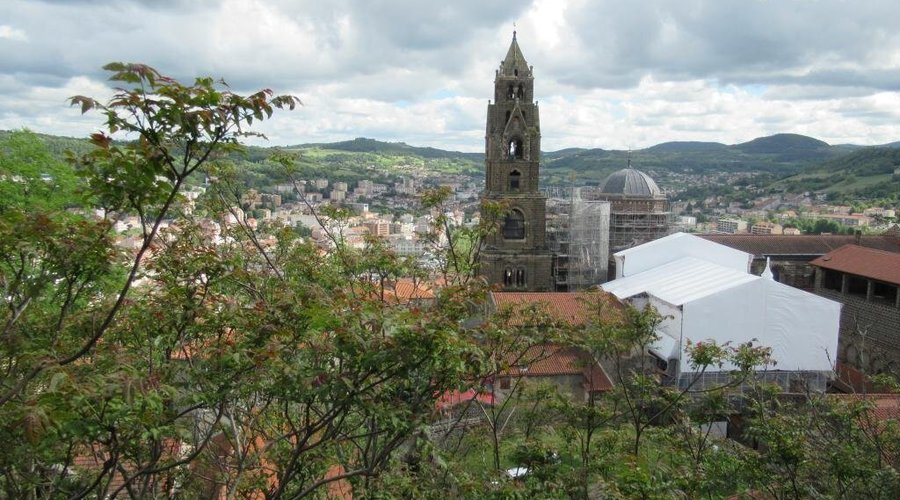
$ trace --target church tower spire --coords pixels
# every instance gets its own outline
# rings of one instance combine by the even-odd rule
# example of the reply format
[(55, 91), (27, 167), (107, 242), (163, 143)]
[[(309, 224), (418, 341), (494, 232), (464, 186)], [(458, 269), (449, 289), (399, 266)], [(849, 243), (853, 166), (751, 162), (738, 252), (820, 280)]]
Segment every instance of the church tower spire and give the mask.
[(551, 271), (552, 257), (546, 245), (546, 198), (539, 192), (540, 130), (538, 105), (534, 102), (533, 68), (528, 66), (514, 32), (512, 41), (505, 57), (495, 75), (494, 88), (494, 103), (489, 103), (487, 114), (485, 167), (486, 171), (484, 198), (490, 201), (500, 202), (504, 209), (498, 232), (487, 237), (481, 256), (481, 272), (491, 284), (506, 290), (537, 291), (552, 291)]

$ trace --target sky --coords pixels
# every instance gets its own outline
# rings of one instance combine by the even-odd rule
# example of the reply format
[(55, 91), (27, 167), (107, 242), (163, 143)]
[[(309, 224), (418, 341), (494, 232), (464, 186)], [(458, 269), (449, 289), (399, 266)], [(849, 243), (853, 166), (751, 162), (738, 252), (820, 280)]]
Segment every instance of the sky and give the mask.
[(113, 94), (102, 65), (114, 61), (146, 63), (168, 76), (189, 82), (200, 75), (223, 78), (235, 92), (248, 93), (264, 88), (298, 96), (305, 104), (293, 112), (282, 112), (257, 127), (273, 146), (338, 141), (361, 137), (462, 151), (483, 151), (486, 107), (492, 95), (494, 73), (509, 47), (513, 30), (535, 76), (535, 92), (541, 111), (542, 150), (569, 148), (638, 149), (669, 141), (711, 141), (733, 144), (776, 133), (799, 133), (837, 144), (875, 145), (900, 140), (900, 4), (893, 0), (441, 0), (3, 0), (0, 15), (0, 130), (28, 129), (47, 134), (81, 137), (102, 129), (102, 117), (67, 107), (67, 97), (84, 94), (102, 100)]

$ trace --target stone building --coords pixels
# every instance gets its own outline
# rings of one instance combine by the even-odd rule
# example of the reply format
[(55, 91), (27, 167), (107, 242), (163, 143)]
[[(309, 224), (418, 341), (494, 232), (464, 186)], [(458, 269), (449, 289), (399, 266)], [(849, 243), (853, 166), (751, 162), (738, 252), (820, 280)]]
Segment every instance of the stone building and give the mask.
[[(533, 383), (548, 383), (556, 386), (561, 393), (565, 393), (577, 401), (586, 401), (593, 395), (611, 390), (614, 385), (608, 374), (609, 367), (604, 367), (587, 352), (577, 347), (550, 343), (540, 343), (513, 347), (500, 354), (505, 358), (508, 368), (495, 375), (493, 382), (492, 393), (502, 400), (516, 384), (516, 379), (526, 379)], [(596, 290), (591, 292), (566, 293), (554, 292), (545, 293), (527, 292), (492, 292), (489, 297), (488, 314), (509, 314), (510, 325), (522, 325), (530, 315), (528, 311), (536, 311), (537, 315), (531, 319), (546, 318), (550, 324), (565, 324), (575, 327), (584, 327), (599, 320), (609, 324), (620, 324), (626, 320), (625, 306), (611, 295)]]
[(496, 72), (494, 84), (494, 102), (488, 104), (486, 129), (485, 188), (483, 195), (486, 200), (501, 203), (503, 208), (498, 231), (487, 237), (481, 256), (481, 272), (490, 283), (506, 290), (531, 291), (549, 291), (553, 289), (551, 273), (552, 256), (546, 243), (546, 197), (539, 191), (540, 131), (538, 106), (534, 99), (534, 79), (532, 69), (526, 62), (514, 34), (507, 55)]
[(758, 275), (762, 273), (768, 260), (776, 281), (798, 288), (809, 291), (813, 290), (815, 268), (809, 262), (847, 244), (854, 244), (865, 247), (892, 252), (900, 252), (900, 235), (887, 232), (880, 235), (835, 235), (831, 234), (815, 235), (763, 235), (741, 234), (704, 234), (699, 237), (754, 255), (750, 273)]
[(598, 199), (609, 201), (611, 205), (609, 247), (609, 254), (654, 240), (667, 235), (669, 231), (670, 214), (667, 199), (655, 182), (649, 175), (632, 168), (629, 161), (629, 166), (610, 175), (599, 188)]
[(841, 316), (839, 347), (839, 360), (868, 373), (890, 373), (896, 376), (900, 375), (900, 253), (882, 251), (855, 245), (846, 245), (810, 262), (815, 268), (815, 293), (844, 304)]

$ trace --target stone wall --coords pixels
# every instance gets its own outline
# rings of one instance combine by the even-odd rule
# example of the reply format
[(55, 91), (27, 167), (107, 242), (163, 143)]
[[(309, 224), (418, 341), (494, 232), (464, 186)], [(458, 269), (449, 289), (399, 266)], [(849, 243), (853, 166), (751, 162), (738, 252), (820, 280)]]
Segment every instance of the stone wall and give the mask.
[(900, 309), (888, 305), (870, 302), (863, 298), (816, 286), (816, 294), (842, 303), (839, 349), (839, 359), (868, 373), (891, 373), (900, 377)]

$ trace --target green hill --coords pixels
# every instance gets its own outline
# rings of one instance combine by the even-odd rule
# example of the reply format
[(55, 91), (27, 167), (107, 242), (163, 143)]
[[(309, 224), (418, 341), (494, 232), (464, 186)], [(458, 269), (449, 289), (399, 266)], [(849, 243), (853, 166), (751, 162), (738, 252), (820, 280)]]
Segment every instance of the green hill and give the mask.
[(414, 147), (402, 142), (391, 143), (368, 138), (357, 138), (352, 140), (332, 143), (322, 143), (304, 144), (290, 147), (294, 149), (320, 148), (339, 151), (375, 153), (393, 155), (413, 155), (425, 158), (446, 158), (465, 159), (473, 161), (483, 161), (484, 157), (483, 153), (468, 153), (452, 151), (447, 151), (430, 147)]
[(829, 148), (829, 145), (823, 141), (802, 135), (794, 134), (777, 134), (775, 135), (759, 138), (743, 143), (735, 145), (734, 147), (746, 153), (769, 154), (780, 154), (791, 151), (817, 151)]
[(660, 153), (700, 152), (720, 151), (729, 147), (724, 144), (716, 142), (686, 141), (675, 141), (658, 144), (645, 150)]
[(83, 202), (78, 192), (80, 181), (71, 166), (62, 159), (66, 148), (85, 151), (89, 146), (86, 140), (56, 137), (36, 134), (26, 130), (13, 132), (0, 131), (0, 211), (10, 209), (42, 211), (47, 210), (58, 210), (80, 206)]
[[(680, 141), (662, 143), (642, 150), (630, 151), (577, 148), (570, 148), (542, 153), (542, 182), (544, 186), (599, 183), (611, 173), (626, 166), (630, 158), (633, 165), (665, 184), (679, 174), (704, 175), (710, 173), (747, 172), (778, 180), (766, 188), (772, 191), (826, 191), (830, 193), (869, 197), (898, 192), (893, 175), (893, 167), (900, 164), (900, 149), (893, 143), (878, 148), (849, 145), (831, 146), (820, 140), (795, 134), (778, 134), (730, 146), (714, 142)], [(284, 172), (267, 160), (276, 149), (298, 153), (298, 178), (324, 177), (353, 183), (364, 178), (390, 181), (406, 175), (433, 176), (443, 174), (465, 175), (477, 178), (483, 176), (484, 155), (413, 146), (400, 142), (385, 142), (367, 138), (331, 143), (302, 144), (289, 147), (249, 147), (228, 157), (241, 177), (256, 188), (286, 181)], [(32, 134), (54, 158), (61, 159), (67, 149), (82, 153), (91, 148), (87, 139)], [(0, 140), (6, 140), (16, 132), (0, 131)]]
[(758, 155), (771, 155), (772, 160), (783, 163), (794, 162), (823, 161), (832, 158), (841, 153), (826, 143), (817, 139), (796, 134), (776, 134), (776, 135), (755, 139), (748, 142), (733, 146), (733, 148), (747, 154)]
[(895, 169), (900, 168), (900, 149), (885, 147), (867, 147), (807, 168), (795, 175), (781, 180), (771, 185), (770, 189), (791, 192), (824, 191), (836, 199), (868, 198), (866, 199), (900, 197), (900, 180), (894, 174)]

